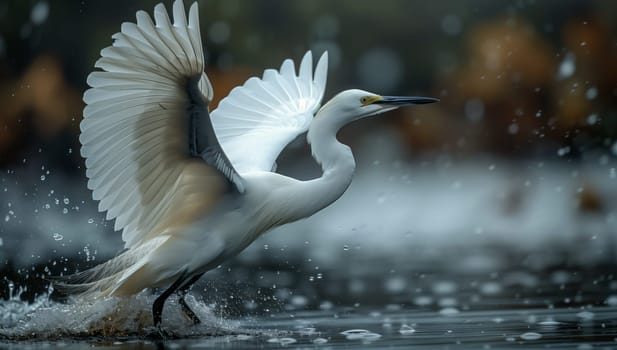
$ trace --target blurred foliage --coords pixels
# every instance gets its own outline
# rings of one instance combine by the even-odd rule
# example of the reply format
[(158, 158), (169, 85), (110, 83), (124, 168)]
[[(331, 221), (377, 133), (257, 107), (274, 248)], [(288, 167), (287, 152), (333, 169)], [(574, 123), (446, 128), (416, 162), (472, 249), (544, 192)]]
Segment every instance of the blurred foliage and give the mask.
[[(246, 0), (200, 1), (201, 28), (207, 49), (208, 71), (215, 86), (217, 100), (252, 75), (260, 75), (264, 67), (277, 66), (286, 57), (298, 58), (308, 49), (330, 52), (331, 68), (326, 98), (345, 88), (355, 87), (384, 93), (433, 95), (442, 99), (440, 104), (402, 111), (400, 118), (386, 118), (415, 150), (440, 151), (469, 155), (489, 153), (505, 156), (532, 156), (574, 159), (588, 149), (617, 153), (617, 98), (617, 36), (613, 14), (617, 12), (617, 3), (613, 1), (532, 0), (506, 1), (419, 1), (397, 0), (378, 2), (363, 0), (318, 1)], [(65, 170), (76, 173), (79, 165), (77, 134), (83, 105), (79, 96), (86, 88), (85, 79), (103, 47), (110, 45), (112, 34), (119, 30), (121, 22), (134, 20), (134, 13), (141, 9), (151, 12), (157, 1), (75, 1), (11, 0), (0, 3), (0, 166), (18, 165), (24, 157), (42, 148), (50, 160), (66, 165)]]

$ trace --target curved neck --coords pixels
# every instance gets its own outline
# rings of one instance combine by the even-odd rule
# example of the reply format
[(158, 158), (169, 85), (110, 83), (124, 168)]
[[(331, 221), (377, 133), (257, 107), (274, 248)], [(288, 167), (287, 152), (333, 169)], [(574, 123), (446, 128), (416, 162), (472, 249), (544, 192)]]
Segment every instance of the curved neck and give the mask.
[(299, 214), (303, 217), (309, 216), (331, 204), (341, 196), (350, 185), (355, 168), (355, 161), (350, 148), (336, 140), (336, 134), (343, 125), (338, 122), (336, 117), (328, 115), (327, 110), (323, 110), (314, 117), (307, 135), (307, 140), (311, 146), (312, 155), (320, 165), (323, 172), (321, 177), (303, 182), (301, 188), (302, 208), (298, 208)]

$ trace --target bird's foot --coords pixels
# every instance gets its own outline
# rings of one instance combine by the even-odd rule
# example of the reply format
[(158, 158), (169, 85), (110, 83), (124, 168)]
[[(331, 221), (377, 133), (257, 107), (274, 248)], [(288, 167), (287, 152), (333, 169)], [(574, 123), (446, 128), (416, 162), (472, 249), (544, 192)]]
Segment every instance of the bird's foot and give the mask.
[(162, 327), (160, 323), (154, 326), (156, 330), (154, 334), (155, 337), (159, 337), (162, 340), (171, 339), (169, 338), (174, 338), (174, 334), (173, 333), (168, 331)]

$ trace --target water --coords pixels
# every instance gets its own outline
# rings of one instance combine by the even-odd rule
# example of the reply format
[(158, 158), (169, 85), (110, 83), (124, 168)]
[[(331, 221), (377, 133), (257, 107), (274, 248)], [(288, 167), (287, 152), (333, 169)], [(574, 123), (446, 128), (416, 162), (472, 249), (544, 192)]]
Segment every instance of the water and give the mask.
[[(435, 311), (405, 309), (397, 310), (382, 309), (378, 311), (359, 308), (338, 308), (327, 311), (304, 311), (291, 314), (281, 313), (236, 321), (230, 328), (187, 327), (193, 329), (187, 333), (177, 335), (183, 339), (159, 340), (151, 330), (143, 334), (89, 335), (85, 334), (67, 335), (54, 340), (10, 342), (8, 348), (40, 348), (52, 345), (76, 346), (91, 345), (118, 348), (130, 348), (138, 344), (147, 349), (158, 348), (161, 344), (168, 348), (191, 347), (233, 348), (248, 349), (254, 348), (307, 347), (322, 346), (328, 348), (358, 347), (375, 348), (454, 348), (566, 348), (581, 349), (595, 347), (616, 348), (617, 325), (615, 321), (616, 307), (600, 307), (594, 309), (594, 320), (581, 320), (572, 309), (525, 308), (509, 310), (498, 310), (466, 311), (445, 318)], [(414, 328), (415, 332), (400, 332), (410, 321)], [(180, 330), (168, 324), (168, 329)]]
[[(188, 302), (204, 323), (195, 327), (182, 314), (173, 296), (165, 306), (163, 324), (170, 337), (162, 339), (151, 323), (150, 306), (155, 297), (147, 292), (130, 299), (111, 298), (86, 302), (80, 301), (58, 302), (44, 294), (29, 304), (15, 297), (0, 304), (4, 347), (18, 349), (58, 346), (73, 348), (92, 346), (107, 348), (229, 348), (239, 349), (320, 348), (328, 349), (343, 348), (495, 349), (526, 348), (617, 349), (617, 282), (614, 278), (615, 264), (610, 261), (584, 265), (568, 254), (548, 253), (544, 250), (518, 255), (511, 250), (496, 249), (493, 253), (503, 256), (511, 263), (498, 264), (479, 253), (482, 249), (469, 247), (470, 253), (443, 251), (441, 256), (433, 259), (417, 254), (402, 261), (377, 261), (354, 258), (349, 263), (322, 269), (323, 277), (309, 282), (305, 268), (294, 264), (256, 266), (239, 261), (215, 271), (193, 290)], [(232, 279), (238, 276), (244, 276), (241, 284)]]

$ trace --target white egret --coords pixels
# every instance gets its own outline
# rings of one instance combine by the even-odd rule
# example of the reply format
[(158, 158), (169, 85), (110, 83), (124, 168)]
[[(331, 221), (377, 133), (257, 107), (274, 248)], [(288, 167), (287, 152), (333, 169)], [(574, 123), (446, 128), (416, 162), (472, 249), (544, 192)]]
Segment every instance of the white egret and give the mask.
[[(261, 234), (274, 227), (307, 217), (328, 206), (340, 197), (350, 184), (355, 164), (350, 148), (338, 142), (336, 136), (339, 129), (350, 122), (406, 105), (436, 102), (432, 97), (386, 97), (360, 90), (348, 90), (340, 93), (319, 109), (325, 88), (327, 71), (327, 52), (320, 58), (313, 73), (312, 52), (305, 53), (297, 75), (292, 60), (285, 60), (279, 71), (267, 69), (262, 78), (250, 78), (243, 86), (235, 88), (211, 114), (207, 107), (213, 96), (213, 89), (204, 71), (204, 56), (199, 27), (197, 2), (192, 5), (187, 18), (182, 0), (173, 3), (173, 25), (163, 4), (154, 7), (154, 22), (145, 11), (136, 12), (137, 23), (123, 23), (120, 32), (112, 36), (113, 45), (102, 50), (95, 67), (102, 69), (89, 74), (87, 81), (91, 88), (84, 93), (85, 106), (80, 136), (81, 154), (86, 160), (88, 184), (101, 211), (107, 211), (107, 219), (115, 219), (115, 230), (121, 230), (126, 249), (114, 258), (91, 269), (66, 277), (58, 285), (67, 291), (96, 297), (133, 295), (147, 288), (170, 286), (153, 302), (153, 323), (160, 329), (163, 306), (169, 296), (176, 291), (183, 310), (196, 324), (200, 321), (184, 301), (185, 292), (203, 274), (243, 250)], [(312, 180), (301, 181), (273, 172), (275, 160), (284, 147), (295, 138), (306, 131), (314, 158), (323, 168), (323, 176)]]

